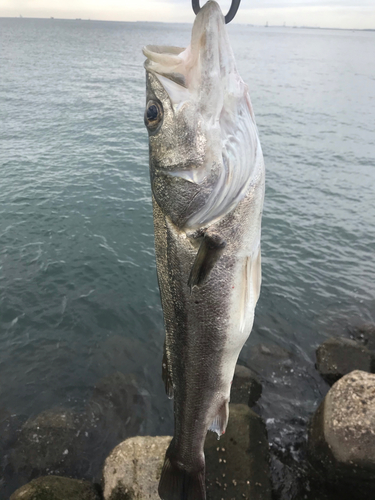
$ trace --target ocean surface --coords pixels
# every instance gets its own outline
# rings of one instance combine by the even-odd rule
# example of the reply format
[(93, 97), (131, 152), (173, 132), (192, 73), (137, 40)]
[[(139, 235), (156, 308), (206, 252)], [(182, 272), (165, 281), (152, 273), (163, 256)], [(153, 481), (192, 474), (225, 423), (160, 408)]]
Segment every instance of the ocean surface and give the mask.
[[(151, 198), (148, 168), (148, 138), (143, 122), (145, 91), (142, 46), (152, 44), (187, 46), (191, 29), (189, 24), (127, 23), (2, 18), (0, 26), (0, 410), (21, 422), (49, 409), (63, 408), (81, 416), (100, 380), (116, 372), (135, 375), (139, 391), (147, 401), (137, 433), (160, 435), (173, 432), (172, 405), (165, 395), (161, 377), (163, 321), (155, 268)], [(266, 419), (271, 445), (299, 460), (294, 441), (304, 441), (306, 423), (327, 389), (314, 368), (316, 347), (329, 336), (342, 333), (351, 325), (375, 320), (375, 32), (256, 27), (232, 24), (228, 27), (240, 74), (249, 85), (267, 170), (262, 236), (263, 283), (253, 331), (240, 357), (246, 364), (259, 343), (277, 346), (289, 352), (294, 364), (287, 377), (273, 372), (265, 376), (263, 395), (256, 408)], [(22, 481), (11, 466), (11, 488), (5, 475), (1, 483), (4, 497)], [(100, 476), (99, 464), (76, 475), (95, 479)], [(90, 443), (95, 456), (106, 437), (98, 436)], [(9, 467), (10, 451), (1, 464)]]

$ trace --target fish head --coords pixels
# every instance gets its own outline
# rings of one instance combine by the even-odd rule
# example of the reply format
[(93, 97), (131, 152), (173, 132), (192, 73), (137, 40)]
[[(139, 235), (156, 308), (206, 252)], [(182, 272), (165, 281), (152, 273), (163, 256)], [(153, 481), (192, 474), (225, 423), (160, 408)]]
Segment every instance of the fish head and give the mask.
[(198, 229), (211, 224), (222, 217), (236, 206), (248, 187), (255, 161), (259, 142), (247, 87), (237, 72), (235, 61), (226, 30), (224, 17), (218, 4), (210, 0), (200, 10), (193, 25), (191, 43), (186, 49), (162, 46), (146, 46), (143, 51), (146, 57), (147, 93), (145, 115), (145, 124), (149, 132), (151, 184), (154, 197), (162, 210), (179, 227)]
[[(146, 64), (147, 73), (146, 78), (147, 83), (146, 104), (144, 120), (149, 136), (151, 171), (173, 175), (181, 171), (198, 171), (204, 161), (205, 145), (205, 139), (199, 121), (199, 116), (196, 110), (196, 104), (186, 86), (182, 75), (165, 73), (160, 69), (158, 73), (153, 69), (147, 70), (148, 66), (154, 67), (149, 58)], [(144, 49), (150, 58), (160, 54), (167, 59), (171, 56), (170, 52), (178, 49), (173, 47), (152, 47), (155, 52), (151, 53), (151, 46)]]

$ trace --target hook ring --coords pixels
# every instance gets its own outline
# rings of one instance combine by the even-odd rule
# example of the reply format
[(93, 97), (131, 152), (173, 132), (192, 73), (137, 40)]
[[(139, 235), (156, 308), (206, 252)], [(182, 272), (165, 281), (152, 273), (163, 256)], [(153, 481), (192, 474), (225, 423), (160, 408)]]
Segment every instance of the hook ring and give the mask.
[[(235, 16), (238, 10), (240, 3), (241, 0), (232, 0), (231, 6), (228, 12), (225, 17), (225, 23), (227, 24), (231, 22)], [(197, 15), (200, 10), (200, 1), (198, 0), (192, 0), (192, 5), (194, 13)]]

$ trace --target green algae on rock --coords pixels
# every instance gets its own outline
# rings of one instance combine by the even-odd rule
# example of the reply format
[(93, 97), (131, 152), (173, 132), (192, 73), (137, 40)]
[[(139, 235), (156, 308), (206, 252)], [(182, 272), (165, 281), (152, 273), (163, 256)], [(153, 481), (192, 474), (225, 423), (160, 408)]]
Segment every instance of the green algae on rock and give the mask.
[(11, 495), (10, 500), (101, 500), (101, 497), (96, 487), (92, 484), (86, 481), (51, 475), (51, 476), (40, 477), (23, 486)]
[(207, 500), (229, 500), (233, 499), (254, 500), (271, 500), (272, 494), (269, 466), (269, 451), (266, 427), (262, 419), (246, 405), (240, 404), (230, 404), (230, 416), (226, 433), (218, 440), (216, 434), (208, 433), (205, 444), (205, 450), (207, 467), (206, 474)]

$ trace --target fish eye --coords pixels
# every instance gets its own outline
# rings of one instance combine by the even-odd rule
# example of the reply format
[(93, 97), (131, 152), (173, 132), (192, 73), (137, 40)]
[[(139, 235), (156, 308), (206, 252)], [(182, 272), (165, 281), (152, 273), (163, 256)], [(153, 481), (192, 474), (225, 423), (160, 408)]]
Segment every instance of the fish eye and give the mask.
[(155, 130), (161, 121), (163, 116), (163, 112), (161, 104), (155, 101), (149, 101), (146, 106), (145, 115), (144, 119), (146, 127), (150, 130)]

